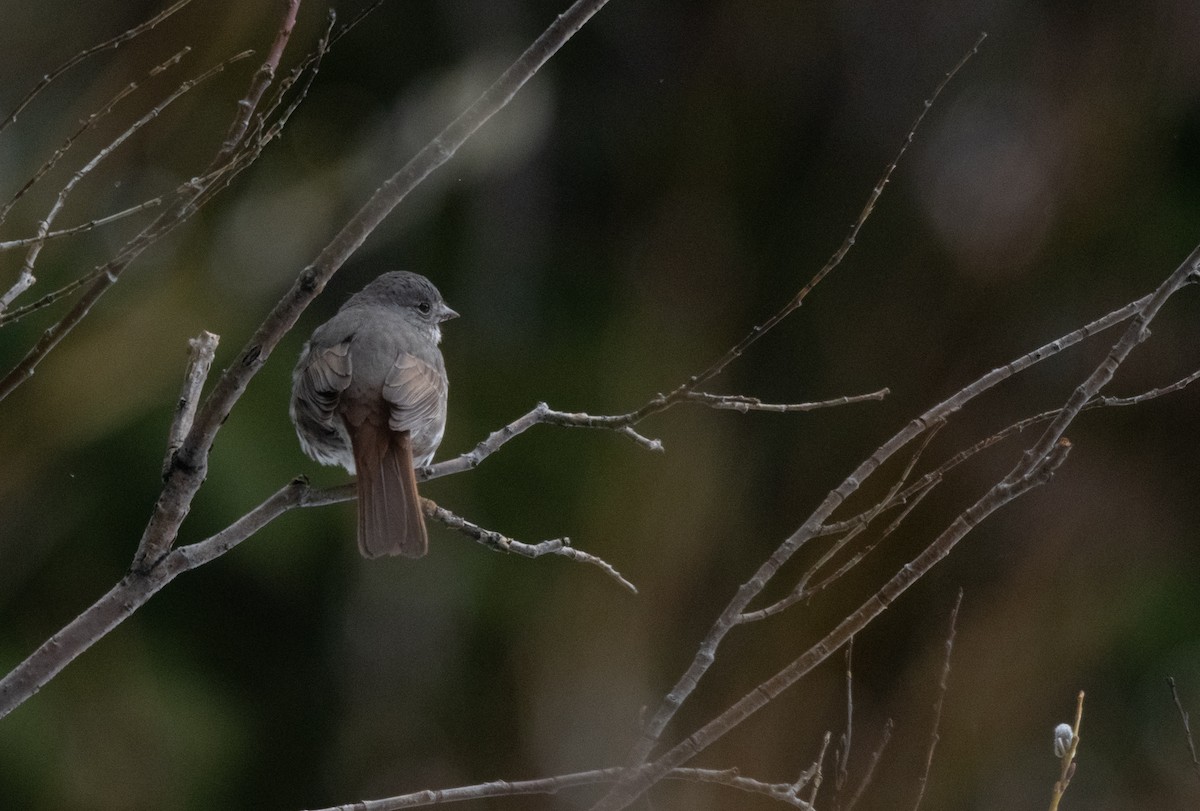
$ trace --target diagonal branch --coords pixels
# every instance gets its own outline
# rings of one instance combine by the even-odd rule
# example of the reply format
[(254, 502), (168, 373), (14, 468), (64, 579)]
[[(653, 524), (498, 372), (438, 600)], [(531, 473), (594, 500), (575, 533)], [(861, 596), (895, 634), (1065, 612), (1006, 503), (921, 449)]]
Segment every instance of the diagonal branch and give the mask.
[(964, 512), (916, 558), (897, 572), (880, 590), (807, 651), (773, 676), (760, 684), (722, 713), (625, 782), (620, 783), (599, 803), (593, 807), (593, 811), (613, 811), (627, 807), (672, 769), (682, 765), (762, 708), (848, 642), (939, 561), (975, 526), (996, 510), (1047, 481), (1066, 459), (1071, 445), (1064, 440), (1047, 456), (1029, 468), (1026, 474), (1013, 482), (1001, 481)]
[(697, 732), (667, 752), (635, 778), (619, 784), (595, 807), (595, 811), (614, 811), (636, 800), (667, 770), (681, 765), (755, 712), (847, 642), (947, 554), (977, 524), (1000, 507), (1048, 480), (1070, 452), (1070, 444), (1062, 435), (1082, 408), (1096, 397), (1135, 347), (1149, 336), (1148, 325), (1169, 298), (1200, 275), (1200, 247), (1195, 248), (1185, 261), (1151, 294), (1001, 368), (996, 369), (923, 415), (877, 451), (834, 491), (798, 531), (786, 540), (750, 581), (742, 586), (711, 630), (686, 673), (664, 699), (633, 751), (640, 766), (656, 743), (663, 729), (715, 659), (716, 649), (749, 602), (802, 543), (815, 535), (822, 522), (895, 450), (1000, 381), (1056, 353), (1072, 343), (1123, 320), (1132, 319), (1102, 363), (1078, 386), (1041, 438), (1024, 454), (1013, 470), (956, 519), (931, 545), (890, 579), (873, 597), (840, 623), (822, 641)]
[(680, 705), (686, 700), (714, 661), (718, 647), (750, 603), (762, 590), (775, 574), (807, 541), (822, 534), (825, 521), (888, 460), (910, 443), (940, 424), (975, 398), (1010, 378), (1086, 339), (1133, 317), (1152, 297), (1146, 296), (1050, 342), (986, 374), (913, 420), (862, 463), (824, 500), (799, 529), (790, 536), (737, 592), (704, 639), (689, 667), (663, 699), (644, 729), (631, 754), (631, 761), (645, 762)]

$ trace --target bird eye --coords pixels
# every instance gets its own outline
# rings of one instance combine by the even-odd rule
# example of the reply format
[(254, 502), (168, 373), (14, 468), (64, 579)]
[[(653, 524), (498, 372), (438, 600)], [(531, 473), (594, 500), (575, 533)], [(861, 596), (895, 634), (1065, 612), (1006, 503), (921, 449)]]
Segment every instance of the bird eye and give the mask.
[(430, 314), (431, 310), (431, 305), (427, 302), (422, 302), (417, 305), (417, 309), (423, 314), (426, 315)]

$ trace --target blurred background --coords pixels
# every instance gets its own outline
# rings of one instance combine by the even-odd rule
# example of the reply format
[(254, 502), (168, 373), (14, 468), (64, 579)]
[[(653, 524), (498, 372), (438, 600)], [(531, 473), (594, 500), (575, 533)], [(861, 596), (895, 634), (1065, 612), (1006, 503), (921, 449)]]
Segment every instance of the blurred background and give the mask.
[[(615, 434), (535, 427), (472, 472), (423, 485), (424, 494), (469, 519), (527, 542), (562, 536), (609, 561), (641, 589), (634, 597), (587, 565), (501, 556), (434, 525), (427, 559), (364, 561), (355, 549), (353, 504), (290, 512), (217, 562), (179, 578), (0, 724), (0, 807), (17, 809), (297, 809), (497, 779), (523, 779), (617, 764), (733, 592), (858, 463), (914, 416), (984, 373), (1153, 289), (1200, 241), (1200, 10), (1192, 2), (629, 2), (614, 0), (463, 151), (412, 194), (340, 272), (252, 383), (216, 441), (209, 474), (178, 540), (189, 544), (220, 530), (299, 473), (328, 486), (348, 479), (303, 457), (286, 414), (291, 369), (305, 336), (381, 269), (425, 272), (463, 317), (447, 325), (443, 347), (452, 384), (443, 458), (461, 453), (541, 400), (566, 411), (627, 412), (698, 371), (792, 296), (838, 246), (938, 81), (986, 30), (986, 43), (933, 109), (847, 260), (792, 317), (711, 383), (711, 390), (791, 403), (891, 388), (886, 401), (800, 414), (741, 414), (681, 406), (640, 426), (667, 449), (656, 455)], [(1132, 408), (1087, 413), (1070, 432), (1075, 449), (1052, 483), (994, 515), (855, 640), (850, 775), (839, 795), (830, 762), (818, 806), (847, 805), (890, 718), (896, 729), (858, 809), (912, 807), (928, 742), (950, 608), (965, 589), (939, 740), (923, 808), (1045, 808), (1057, 773), (1051, 734), (1087, 690), (1079, 766), (1063, 808), (1196, 808), (1200, 785), (1165, 678), (1175, 677), (1185, 706), (1200, 711), (1200, 411), (1192, 389)], [(141, 258), (0, 411), (0, 671), (6, 672), (122, 577), (158, 493), (165, 436), (191, 336), (207, 328), (223, 338), (215, 369), (226, 366), (298, 272), (379, 184), (450, 120), (568, 5), (566, 0), (386, 2), (335, 46), (283, 138), (208, 208)], [(277, 4), (197, 0), (154, 31), (63, 76), (0, 135), (0, 200), (8, 200), (84, 119), (130, 80), (141, 85), (12, 211), (0, 239), (29, 236), (75, 168), (190, 75), (273, 37)], [(826, 633), (1014, 464), (1036, 430), (998, 447), (955, 474), (838, 588), (769, 621), (736, 629), (666, 737), (683, 738)], [(257, 62), (247, 59), (186, 96), (81, 182), (58, 223), (79, 224), (169, 191), (207, 164)], [(792, 781), (816, 757), (822, 733), (846, 728), (845, 659), (839, 654), (695, 761), (768, 781)], [(0, 114), (7, 114), (48, 69), (158, 12), (159, 2), (2, 2)], [(924, 457), (932, 465), (1016, 419), (1060, 404), (1111, 347), (1113, 332), (1008, 382), (954, 417)], [(1200, 366), (1194, 292), (1173, 299), (1109, 391), (1127, 395), (1170, 383)], [(28, 302), (102, 263), (140, 227), (135, 218), (46, 245)], [(642, 809), (774, 808), (779, 804), (722, 788), (673, 783), (656, 789)], [(62, 303), (0, 330), (5, 373), (66, 309)], [(476, 804), (484, 808), (586, 808), (598, 795), (588, 790)], [(285, 64), (297, 63), (323, 29), (328, 6), (306, 1)], [(15, 281), (24, 253), (0, 254), (0, 290)], [(816, 547), (786, 567), (770, 595), (786, 593)], [(187, 45), (181, 65), (149, 79), (146, 71)], [(863, 508), (892, 481), (882, 478), (855, 505)], [(338, 4), (342, 21), (364, 6)]]

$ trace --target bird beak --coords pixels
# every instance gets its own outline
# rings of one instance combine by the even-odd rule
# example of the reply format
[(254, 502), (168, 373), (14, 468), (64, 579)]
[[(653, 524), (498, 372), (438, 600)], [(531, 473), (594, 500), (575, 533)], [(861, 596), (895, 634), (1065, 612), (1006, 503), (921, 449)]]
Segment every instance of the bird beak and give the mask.
[(443, 322), (449, 320), (459, 317), (459, 313), (443, 304), (441, 310), (439, 322)]

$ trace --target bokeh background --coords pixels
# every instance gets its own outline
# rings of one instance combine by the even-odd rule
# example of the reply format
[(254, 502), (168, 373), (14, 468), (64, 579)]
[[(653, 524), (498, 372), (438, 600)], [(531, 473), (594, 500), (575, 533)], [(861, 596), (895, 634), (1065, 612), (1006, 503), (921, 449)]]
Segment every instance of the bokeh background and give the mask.
[[(305, 335), (382, 268), (426, 272), (460, 313), (443, 342), (452, 385), (444, 455), (458, 454), (541, 399), (567, 411), (625, 412), (698, 371), (791, 296), (840, 243), (931, 90), (983, 30), (987, 42), (933, 110), (846, 262), (797, 313), (711, 384), (713, 389), (791, 403), (891, 387), (887, 401), (805, 414), (739, 414), (680, 407), (641, 426), (667, 448), (658, 456), (615, 434), (537, 427), (472, 472), (425, 485), (425, 494), (470, 519), (528, 542), (565, 535), (612, 563), (641, 588), (635, 597), (583, 564), (502, 557), (435, 525), (427, 559), (366, 562), (356, 553), (352, 504), (291, 512), (218, 561), (177, 580), (0, 724), (0, 807), (18, 809), (296, 809), (501, 778), (520, 779), (616, 764), (734, 590), (854, 466), (916, 414), (996, 366), (1151, 290), (1200, 240), (1200, 12), (1193, 2), (634, 2), (614, 0), (466, 148), (407, 199), (338, 275), (253, 383), (217, 439), (208, 478), (181, 533), (185, 544), (221, 529), (298, 473), (330, 486), (347, 478), (302, 456), (286, 415), (290, 370)], [(839, 796), (829, 763), (822, 805), (846, 805), (890, 717), (896, 730), (859, 808), (912, 807), (925, 754), (950, 607), (965, 589), (939, 740), (923, 808), (1045, 808), (1057, 770), (1051, 732), (1087, 690), (1079, 768), (1064, 808), (1196, 808), (1200, 786), (1165, 679), (1174, 676), (1186, 707), (1200, 710), (1200, 429), (1194, 390), (1134, 408), (1087, 413), (1070, 433), (1076, 448), (1053, 482), (992, 517), (855, 641), (850, 775)], [(123, 575), (160, 486), (159, 468), (188, 338), (207, 328), (223, 337), (216, 367), (227, 365), (283, 289), (375, 187), (443, 126), (566, 6), (566, 0), (386, 2), (334, 48), (284, 138), (212, 205), (141, 259), (24, 386), (0, 405), (0, 670), (7, 671)], [(14, 209), (0, 237), (27, 236), (76, 166), (185, 77), (272, 36), (277, 4), (198, 0), (155, 32), (87, 63), (49, 88), (0, 139), (0, 198), (8, 199), (87, 114), (132, 79), (144, 85)], [(840, 587), (778, 618), (735, 631), (667, 737), (683, 737), (818, 639), (1014, 463), (1030, 432), (958, 472)], [(185, 97), (81, 184), (59, 222), (75, 225), (169, 190), (204, 166), (251, 74), (251, 59)], [(696, 761), (770, 781), (793, 780), (815, 757), (822, 733), (846, 728), (845, 661), (839, 654)], [(0, 112), (6, 113), (49, 68), (157, 12), (157, 2), (2, 2)], [(958, 415), (927, 452), (932, 463), (1020, 417), (1059, 404), (1112, 345), (1107, 334), (1007, 384)], [(1171, 303), (1111, 389), (1125, 395), (1172, 382), (1200, 364), (1194, 292)], [(102, 263), (138, 226), (130, 220), (46, 247), (34, 296)], [(714, 787), (669, 784), (642, 809), (772, 808), (778, 804)], [(5, 372), (62, 311), (60, 305), (1, 331)], [(485, 808), (587, 808), (595, 793), (478, 803)], [(288, 64), (312, 47), (328, 7), (306, 1)], [(186, 44), (194, 48), (178, 68), (151, 80), (145, 71)], [(0, 288), (15, 279), (23, 254), (0, 255)]]

